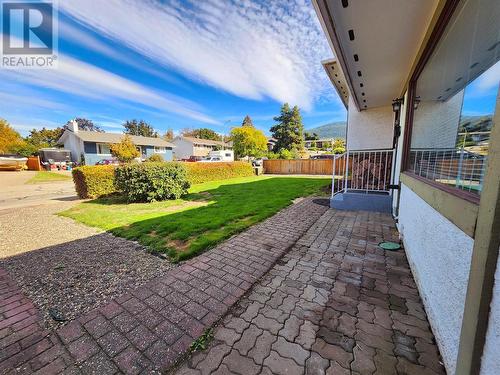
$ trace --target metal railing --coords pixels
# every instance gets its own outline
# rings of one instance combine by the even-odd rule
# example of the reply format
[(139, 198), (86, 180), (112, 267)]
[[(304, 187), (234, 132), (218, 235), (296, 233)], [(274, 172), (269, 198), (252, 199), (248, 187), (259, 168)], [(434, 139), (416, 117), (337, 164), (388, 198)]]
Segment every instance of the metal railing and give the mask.
[(482, 189), (484, 175), (487, 159), (487, 155), (480, 154), (476, 152), (471, 152), (464, 149), (449, 148), (447, 149), (411, 149), (408, 169), (415, 174), (425, 178), (471, 192), (479, 194)]
[(390, 193), (389, 185), (392, 179), (393, 159), (394, 149), (376, 149), (374, 150), (350, 150), (343, 154), (335, 156), (333, 165), (332, 190), (332, 196), (342, 192), (352, 191), (368, 193), (371, 192)]

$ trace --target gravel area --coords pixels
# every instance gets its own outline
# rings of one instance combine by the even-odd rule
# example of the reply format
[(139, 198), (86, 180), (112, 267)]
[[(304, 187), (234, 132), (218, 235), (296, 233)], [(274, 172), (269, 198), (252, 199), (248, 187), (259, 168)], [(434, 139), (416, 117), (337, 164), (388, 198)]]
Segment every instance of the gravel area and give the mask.
[[(80, 315), (117, 297), (131, 288), (137, 287), (156, 277), (161, 276), (173, 267), (169, 262), (146, 252), (144, 247), (134, 242), (119, 238), (53, 214), (71, 206), (72, 202), (14, 209), (0, 211), (0, 266), (8, 271), (26, 295), (31, 299), (42, 314), (45, 325), (49, 328), (56, 328)], [(63, 318), (65, 322), (55, 322), (53, 315)]]

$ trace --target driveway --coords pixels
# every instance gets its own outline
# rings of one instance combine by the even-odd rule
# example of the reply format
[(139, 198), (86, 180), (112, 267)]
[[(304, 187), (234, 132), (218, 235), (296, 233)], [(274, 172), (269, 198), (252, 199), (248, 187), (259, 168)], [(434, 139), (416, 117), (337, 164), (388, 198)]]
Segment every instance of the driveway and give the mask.
[[(6, 209), (40, 205), (41, 204), (56, 204), (62, 201), (76, 200), (77, 198), (72, 180), (33, 184), (26, 183), (38, 173), (34, 171), (0, 171), (0, 210)], [(69, 172), (60, 172), (65, 173), (69, 175)]]

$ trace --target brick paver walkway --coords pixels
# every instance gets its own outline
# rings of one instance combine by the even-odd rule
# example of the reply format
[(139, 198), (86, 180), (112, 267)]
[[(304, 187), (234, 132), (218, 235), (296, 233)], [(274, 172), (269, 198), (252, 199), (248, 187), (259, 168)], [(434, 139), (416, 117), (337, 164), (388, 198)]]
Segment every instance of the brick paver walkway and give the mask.
[(235, 308), (214, 331), (214, 340), (206, 351), (197, 353), (178, 369), (177, 374), (331, 374), (443, 374), (444, 370), (403, 250), (395, 252), (384, 252), (376, 245), (383, 240), (398, 240), (393, 221), (389, 215), (364, 212), (350, 212), (329, 210), (315, 224), (272, 269)]
[(0, 270), (0, 373), (24, 373), (57, 374), (90, 373), (102, 375), (118, 373), (135, 374), (148, 374), (166, 370), (187, 351), (193, 340), (201, 335), (203, 331), (225, 315), (230, 307), (296, 243), (327, 209), (308, 198), (299, 203), (295, 204), (262, 223), (230, 239), (219, 246), (170, 271), (166, 278), (158, 278), (135, 290), (71, 322), (56, 332), (48, 332), (41, 327), (38, 313), (30, 301), (25, 298), (13, 280), (15, 276)]

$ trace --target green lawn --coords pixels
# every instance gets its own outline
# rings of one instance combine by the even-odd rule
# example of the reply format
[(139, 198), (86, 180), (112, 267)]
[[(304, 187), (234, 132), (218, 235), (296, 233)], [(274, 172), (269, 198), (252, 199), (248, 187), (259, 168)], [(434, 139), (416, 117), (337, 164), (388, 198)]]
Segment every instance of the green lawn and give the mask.
[(38, 171), (34, 177), (27, 181), (27, 184), (35, 184), (48, 182), (61, 181), (66, 181), (71, 179), (73, 177), (65, 175), (59, 173), (47, 171)]
[(128, 204), (120, 197), (103, 198), (82, 203), (60, 214), (79, 221), (85, 224), (107, 230), (116, 235), (129, 239), (134, 239), (156, 251), (167, 252), (173, 261), (187, 259), (197, 254), (240, 231), (270, 216), (291, 203), (293, 199), (314, 194), (318, 195), (327, 193), (330, 179), (318, 178), (275, 177), (246, 177), (194, 185), (190, 190), (188, 195), (179, 200), (149, 203), (136, 203)]

